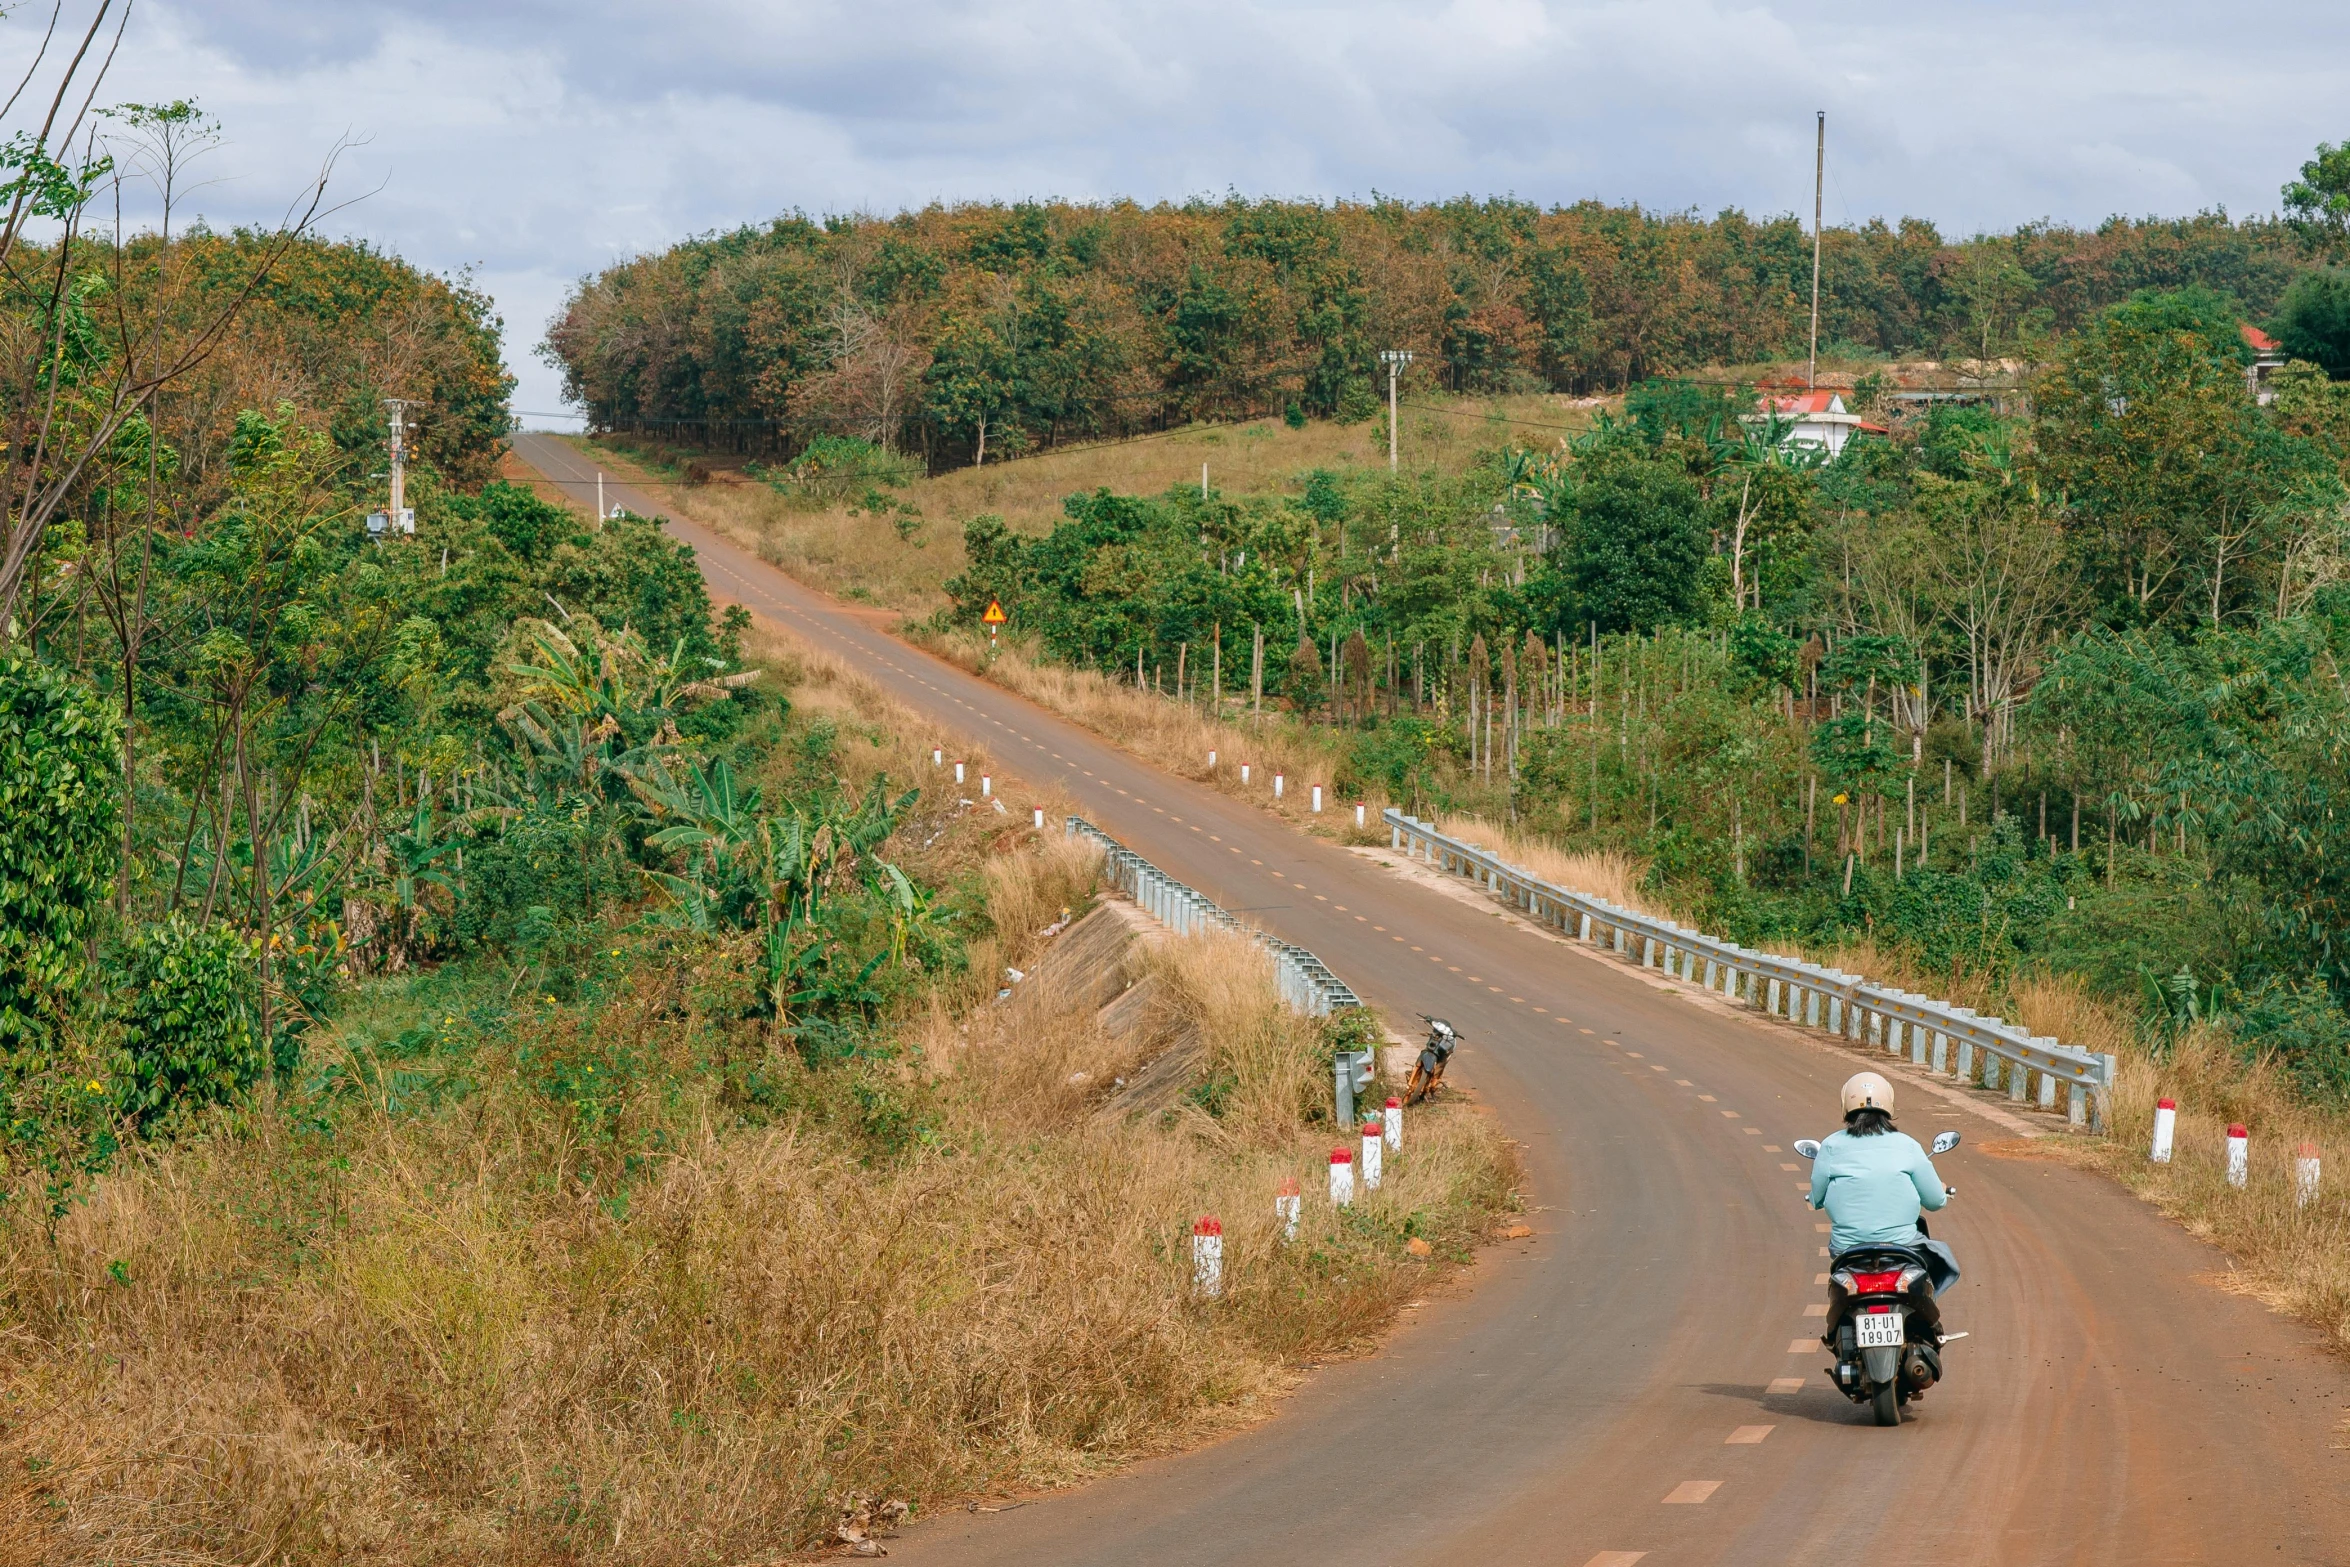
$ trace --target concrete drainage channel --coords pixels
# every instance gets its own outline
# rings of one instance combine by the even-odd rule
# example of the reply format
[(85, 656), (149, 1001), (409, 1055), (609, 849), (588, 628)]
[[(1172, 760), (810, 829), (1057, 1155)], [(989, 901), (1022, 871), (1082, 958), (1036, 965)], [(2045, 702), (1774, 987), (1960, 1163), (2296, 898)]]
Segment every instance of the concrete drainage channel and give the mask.
[(1065, 821), (1067, 834), (1095, 843), (1105, 851), (1103, 879), (1178, 935), (1188, 935), (1212, 927), (1248, 937), (1270, 953), (1281, 996), (1294, 1010), (1317, 1017), (1360, 1005), (1359, 998), (1312, 953), (1244, 924), (1203, 895), (1168, 876), (1083, 818), (1071, 815)]
[(1804, 1026), (1822, 1029), (1908, 1059), (1938, 1075), (2006, 1094), (2010, 1101), (2054, 1111), (2061, 1088), (2070, 1125), (2104, 1128), (2117, 1057), (2074, 1048), (1964, 1007), (1870, 983), (1863, 977), (1749, 949), (1543, 881), (1462, 840), (1391, 808), (1382, 812), (1393, 848), (1478, 882), (1534, 919), (1583, 941), (1606, 944), (1613, 952)]

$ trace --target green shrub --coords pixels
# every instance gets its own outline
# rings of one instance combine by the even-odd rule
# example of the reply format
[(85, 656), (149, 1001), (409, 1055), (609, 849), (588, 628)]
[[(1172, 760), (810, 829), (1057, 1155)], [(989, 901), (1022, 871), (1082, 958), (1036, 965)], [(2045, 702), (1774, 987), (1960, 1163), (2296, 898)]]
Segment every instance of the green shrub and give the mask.
[(117, 1068), (122, 1109), (144, 1126), (183, 1103), (225, 1102), (249, 1087), (265, 1068), (265, 1055), (253, 1024), (253, 948), (241, 935), (223, 924), (199, 925), (176, 913), (161, 923), (145, 927), (129, 948), (126, 1040)]
[(0, 1074), (37, 1070), (59, 1017), (82, 980), (84, 942), (92, 912), (103, 903), (115, 862), (116, 782), (120, 761), (114, 717), (89, 688), (36, 661), (13, 656), (0, 660)]

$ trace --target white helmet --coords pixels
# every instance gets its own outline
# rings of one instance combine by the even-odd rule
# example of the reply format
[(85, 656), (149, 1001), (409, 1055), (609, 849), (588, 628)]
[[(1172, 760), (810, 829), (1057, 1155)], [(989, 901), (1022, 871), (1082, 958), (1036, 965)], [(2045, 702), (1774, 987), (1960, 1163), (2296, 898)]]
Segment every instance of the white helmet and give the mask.
[(1841, 1090), (1841, 1108), (1845, 1115), (1864, 1109), (1875, 1109), (1890, 1115), (1894, 1111), (1895, 1097), (1892, 1085), (1877, 1073), (1864, 1071), (1847, 1080)]

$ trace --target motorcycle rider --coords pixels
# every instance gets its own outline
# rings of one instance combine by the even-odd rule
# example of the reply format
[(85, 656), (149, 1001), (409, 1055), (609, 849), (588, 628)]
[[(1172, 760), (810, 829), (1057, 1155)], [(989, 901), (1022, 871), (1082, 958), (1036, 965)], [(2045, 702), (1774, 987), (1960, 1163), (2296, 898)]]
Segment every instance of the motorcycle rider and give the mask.
[[(1895, 1246), (1915, 1250), (1928, 1262), (1930, 1290), (1937, 1296), (1957, 1281), (1960, 1272), (1948, 1247), (1926, 1235), (1920, 1214), (1944, 1208), (1949, 1196), (1924, 1147), (1893, 1125), (1894, 1091), (1890, 1082), (1872, 1071), (1852, 1076), (1840, 1090), (1845, 1127), (1822, 1141), (1813, 1165), (1809, 1201), (1814, 1210), (1825, 1209), (1831, 1221), (1830, 1252), (1834, 1258), (1862, 1245)], [(1847, 1307), (1847, 1291), (1832, 1282), (1824, 1343), (1832, 1348)]]

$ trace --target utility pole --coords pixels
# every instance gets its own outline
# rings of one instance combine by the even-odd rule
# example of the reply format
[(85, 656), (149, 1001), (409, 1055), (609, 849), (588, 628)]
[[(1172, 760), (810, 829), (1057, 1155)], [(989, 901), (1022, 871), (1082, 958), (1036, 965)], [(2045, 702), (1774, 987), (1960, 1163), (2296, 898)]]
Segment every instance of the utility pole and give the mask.
[(1824, 110), (1817, 112), (1817, 132), (1815, 152), (1815, 210), (1813, 272), (1811, 283), (1810, 364), (1806, 389), (1816, 389), (1821, 251), (1821, 227), (1824, 202)]
[(387, 511), (369, 516), (368, 529), (372, 537), (394, 533), (414, 534), (413, 512), (404, 506), (405, 412), (409, 400), (392, 398), (382, 400), (390, 412), (389, 441), (389, 493)]
[(1390, 413), (1390, 456), (1391, 478), (1398, 472), (1398, 378), (1402, 369), (1412, 361), (1413, 355), (1410, 351), (1386, 350), (1379, 353), (1380, 360), (1387, 366)]

